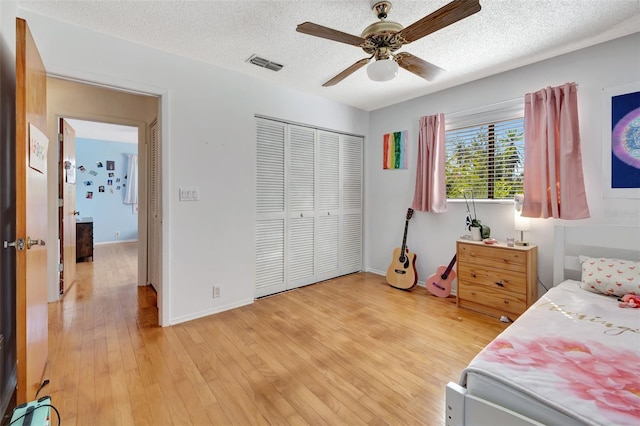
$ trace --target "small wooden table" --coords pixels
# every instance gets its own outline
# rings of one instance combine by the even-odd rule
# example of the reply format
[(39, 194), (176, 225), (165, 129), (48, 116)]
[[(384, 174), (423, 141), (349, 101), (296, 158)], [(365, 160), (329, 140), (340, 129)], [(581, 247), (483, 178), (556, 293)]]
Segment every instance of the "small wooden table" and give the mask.
[(76, 219), (76, 262), (80, 262), (84, 261), (93, 260), (93, 221), (92, 217), (85, 217)]

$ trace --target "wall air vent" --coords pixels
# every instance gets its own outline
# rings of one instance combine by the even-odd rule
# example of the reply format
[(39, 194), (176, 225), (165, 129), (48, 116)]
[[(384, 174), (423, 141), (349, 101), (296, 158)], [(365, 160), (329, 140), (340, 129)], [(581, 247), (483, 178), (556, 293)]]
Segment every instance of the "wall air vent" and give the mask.
[(273, 71), (278, 71), (282, 69), (283, 65), (276, 63), (264, 58), (259, 57), (255, 54), (248, 58), (247, 62)]

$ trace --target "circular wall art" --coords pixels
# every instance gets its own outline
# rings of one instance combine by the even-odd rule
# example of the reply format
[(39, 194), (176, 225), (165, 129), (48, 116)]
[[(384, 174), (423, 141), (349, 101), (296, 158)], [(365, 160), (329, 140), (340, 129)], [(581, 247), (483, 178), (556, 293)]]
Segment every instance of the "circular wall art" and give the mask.
[(640, 169), (640, 108), (636, 108), (624, 116), (615, 126), (612, 132), (612, 150), (615, 156), (626, 164), (635, 168)]

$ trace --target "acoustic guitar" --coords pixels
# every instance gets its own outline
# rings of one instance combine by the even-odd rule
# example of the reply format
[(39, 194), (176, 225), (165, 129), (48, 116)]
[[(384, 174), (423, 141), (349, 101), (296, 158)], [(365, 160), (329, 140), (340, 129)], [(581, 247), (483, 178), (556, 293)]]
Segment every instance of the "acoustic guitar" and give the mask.
[(409, 221), (413, 214), (414, 210), (409, 208), (407, 212), (403, 239), (402, 246), (394, 249), (392, 261), (387, 270), (386, 279), (389, 284), (396, 288), (407, 290), (413, 288), (416, 284), (418, 279), (415, 265), (416, 257), (415, 253), (410, 253), (406, 245), (407, 234)]
[(433, 275), (429, 276), (425, 283), (428, 291), (438, 297), (448, 297), (451, 292), (451, 284), (457, 273), (452, 269), (456, 261), (456, 256), (455, 254), (448, 266), (441, 265)]

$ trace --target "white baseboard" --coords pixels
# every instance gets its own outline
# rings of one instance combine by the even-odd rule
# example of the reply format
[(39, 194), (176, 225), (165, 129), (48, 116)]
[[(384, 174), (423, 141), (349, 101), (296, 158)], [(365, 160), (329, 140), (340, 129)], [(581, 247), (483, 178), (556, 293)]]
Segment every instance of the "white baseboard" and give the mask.
[(222, 312), (254, 303), (254, 299), (250, 299), (248, 300), (244, 300), (229, 304), (215, 307), (197, 312), (192, 314), (185, 315), (172, 318), (169, 321), (169, 325), (174, 325), (208, 316)]
[(101, 242), (94, 242), (94, 246), (103, 245), (114, 244), (127, 243), (138, 242), (138, 240), (136, 239), (132, 239), (130, 240), (120, 240)]
[[(383, 277), (386, 276), (386, 272), (378, 271), (380, 270), (370, 269), (366, 269), (365, 272), (369, 272), (375, 274), (383, 276)], [(418, 286), (426, 289), (426, 283), (423, 281), (418, 280), (418, 281), (416, 285)], [(451, 293), (451, 295), (457, 295), (457, 293), (456, 288), (452, 288)]]

